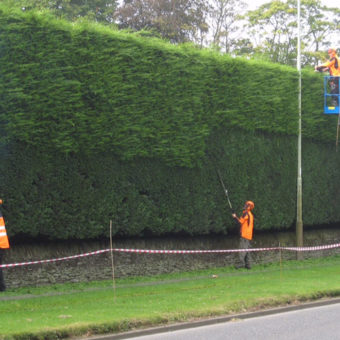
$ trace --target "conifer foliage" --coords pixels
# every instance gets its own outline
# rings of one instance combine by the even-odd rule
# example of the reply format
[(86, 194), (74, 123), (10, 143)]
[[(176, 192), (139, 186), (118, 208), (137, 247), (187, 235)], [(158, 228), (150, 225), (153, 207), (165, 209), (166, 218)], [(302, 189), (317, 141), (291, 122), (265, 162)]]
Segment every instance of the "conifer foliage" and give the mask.
[[(0, 5), (0, 150), (2, 158), (0, 192), (10, 200), (6, 212), (10, 235), (44, 236), (51, 238), (96, 238), (108, 235), (107, 226), (111, 218), (114, 223), (114, 235), (132, 236), (150, 234), (157, 235), (184, 233), (191, 234), (224, 233), (235, 228), (226, 208), (216, 175), (216, 167), (220, 168), (230, 188), (235, 204), (240, 206), (245, 198), (254, 200), (258, 209), (258, 229), (283, 229), (291, 226), (295, 217), (295, 188), (297, 116), (297, 71), (289, 67), (237, 59), (189, 46), (174, 46), (158, 40), (120, 32), (96, 24), (84, 22), (73, 25), (48, 15), (34, 12), (22, 13)], [(335, 118), (322, 116), (322, 81), (320, 76), (305, 72), (303, 84), (304, 138), (308, 137), (306, 167), (312, 169), (306, 175), (306, 193), (313, 192), (313, 183), (318, 183), (318, 194), (307, 199), (306, 206), (323, 208), (322, 214), (312, 213), (307, 216), (308, 224), (328, 223), (340, 220), (334, 199), (340, 190), (332, 184), (332, 176), (337, 173), (339, 159), (327, 145), (334, 140)], [(324, 156), (328, 164), (319, 165)], [(323, 189), (326, 197), (320, 197)], [(318, 176), (313, 170), (319, 168)]]

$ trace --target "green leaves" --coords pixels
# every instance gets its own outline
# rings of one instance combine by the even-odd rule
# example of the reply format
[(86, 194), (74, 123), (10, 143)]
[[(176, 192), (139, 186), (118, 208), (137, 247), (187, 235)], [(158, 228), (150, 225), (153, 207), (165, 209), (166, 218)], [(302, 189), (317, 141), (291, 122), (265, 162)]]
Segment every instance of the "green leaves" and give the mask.
[[(106, 27), (85, 22), (73, 25), (34, 12), (22, 13), (0, 6), (0, 70), (1, 192), (13, 203), (6, 213), (10, 235), (24, 235), (66, 239), (71, 238), (93, 238), (107, 236), (108, 220), (114, 220), (114, 235), (137, 236), (150, 232), (154, 235), (224, 233), (235, 229), (216, 178), (215, 166), (219, 167), (225, 176), (236, 207), (241, 207), (245, 198), (256, 201), (258, 229), (287, 229), (294, 221), (295, 209), (297, 109), (297, 72), (293, 68), (229, 57), (187, 46), (173, 46), (157, 40), (114, 31)], [(335, 139), (335, 118), (322, 115), (322, 78), (306, 70), (303, 74), (303, 137), (329, 143)], [(328, 196), (328, 188), (336, 172), (338, 160), (330, 147), (325, 154), (335, 162), (326, 166), (318, 184), (329, 205), (321, 220), (326, 223), (340, 219), (336, 207), (338, 187)], [(314, 212), (308, 215), (308, 223), (321, 222)], [(309, 183), (311, 189), (315, 175), (307, 174)], [(309, 164), (316, 164), (319, 160), (310, 156)], [(313, 207), (307, 199), (306, 207)]]
[[(4, 8), (0, 18), (3, 29), (0, 33), (3, 49), (0, 57), (1, 71), (1, 117), (9, 139), (18, 140), (46, 152), (79, 153), (113, 152), (122, 159), (129, 160), (137, 157), (160, 158), (168, 164), (190, 167), (198, 166), (205, 151), (206, 140), (213, 128), (224, 122), (246, 130), (260, 130), (276, 133), (295, 134), (297, 114), (297, 72), (293, 69), (276, 65), (231, 58), (207, 51), (201, 51), (188, 46), (173, 46), (156, 39), (149, 39), (114, 31), (108, 28), (85, 22), (72, 26), (64, 22), (34, 13), (6, 12)], [(312, 129), (314, 118), (310, 115), (320, 116), (313, 106), (307, 113), (306, 120)], [(305, 134), (327, 140), (329, 136), (324, 136), (318, 131), (306, 130)], [(311, 93), (311, 98), (304, 97), (309, 104), (322, 101)], [(308, 77), (321, 88), (319, 77)], [(306, 84), (306, 92), (310, 85)]]

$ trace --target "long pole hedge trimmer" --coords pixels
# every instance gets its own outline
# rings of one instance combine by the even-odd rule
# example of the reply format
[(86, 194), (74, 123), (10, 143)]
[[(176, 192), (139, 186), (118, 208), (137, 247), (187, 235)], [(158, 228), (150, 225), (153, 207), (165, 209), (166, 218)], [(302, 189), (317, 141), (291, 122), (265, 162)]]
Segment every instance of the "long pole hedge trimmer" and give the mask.
[(230, 207), (230, 208), (234, 214), (234, 210), (233, 210), (231, 202), (228, 194), (228, 190), (226, 188), (221, 175), (219, 170), (217, 170), (217, 173), (223, 189), (225, 194), (227, 198), (228, 203)]

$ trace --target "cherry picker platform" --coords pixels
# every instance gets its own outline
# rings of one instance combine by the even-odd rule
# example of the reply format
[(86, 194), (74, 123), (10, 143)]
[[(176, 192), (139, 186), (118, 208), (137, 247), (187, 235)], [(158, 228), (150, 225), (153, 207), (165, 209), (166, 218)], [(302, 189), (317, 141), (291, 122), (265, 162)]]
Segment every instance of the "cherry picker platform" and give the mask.
[(329, 76), (325, 76), (324, 79), (324, 114), (336, 114), (340, 115), (340, 105), (339, 107), (340, 99), (340, 77)]

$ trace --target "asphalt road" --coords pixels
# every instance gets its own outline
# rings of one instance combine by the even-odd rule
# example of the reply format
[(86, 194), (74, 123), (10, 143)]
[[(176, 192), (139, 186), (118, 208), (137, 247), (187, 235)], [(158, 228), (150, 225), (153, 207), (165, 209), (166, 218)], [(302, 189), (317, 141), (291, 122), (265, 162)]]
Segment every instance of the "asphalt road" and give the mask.
[(312, 340), (340, 340), (340, 323), (339, 319), (340, 313), (340, 303), (337, 304), (303, 309), (276, 314), (263, 316), (247, 319), (234, 319), (225, 323), (173, 331), (162, 333), (129, 338), (131, 340), (227, 340), (225, 339), (240, 340), (248, 339), (257, 340), (301, 340), (305, 339)]
[(132, 331), (125, 333), (80, 338), (90, 340), (120, 340), (124, 339), (135, 340), (220, 340), (242, 340), (246, 339), (259, 340), (315, 340), (340, 340), (340, 298), (331, 298), (297, 305), (293, 305), (254, 312), (240, 314), (231, 316), (227, 316), (171, 325)]

